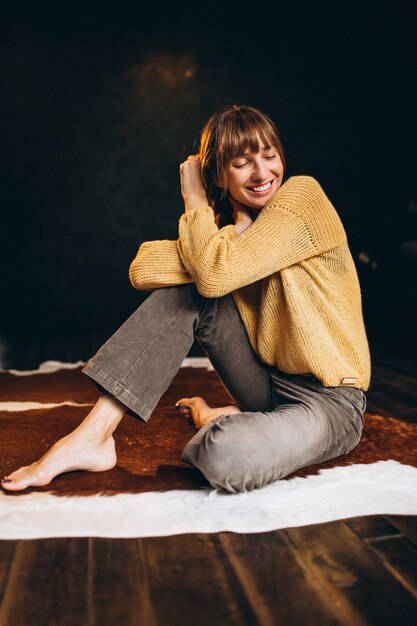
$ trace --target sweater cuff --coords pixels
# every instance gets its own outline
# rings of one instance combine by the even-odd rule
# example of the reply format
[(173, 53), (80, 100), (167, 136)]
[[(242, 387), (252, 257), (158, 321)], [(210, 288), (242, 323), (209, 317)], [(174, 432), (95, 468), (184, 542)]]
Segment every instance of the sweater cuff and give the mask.
[(203, 207), (197, 207), (190, 210), (182, 214), (180, 218), (180, 222), (183, 221), (188, 221), (188, 220), (193, 218), (194, 216), (200, 212), (202, 214), (207, 213), (211, 213), (213, 216), (213, 220), (214, 218), (214, 214), (213, 209), (209, 206), (205, 206)]
[[(193, 220), (193, 218), (199, 215), (210, 215), (214, 218), (214, 213), (213, 209), (209, 205), (204, 207), (197, 207), (188, 211), (181, 215), (179, 222), (179, 224), (183, 223), (187, 223)], [(234, 239), (234, 238), (239, 236), (235, 228), (234, 224), (230, 224), (225, 226), (218, 230), (223, 232), (223, 234), (228, 234), (230, 239)]]
[(239, 234), (236, 230), (234, 225), (232, 224), (230, 224), (225, 226), (220, 230), (225, 234), (227, 234), (229, 239), (234, 239), (239, 236)]

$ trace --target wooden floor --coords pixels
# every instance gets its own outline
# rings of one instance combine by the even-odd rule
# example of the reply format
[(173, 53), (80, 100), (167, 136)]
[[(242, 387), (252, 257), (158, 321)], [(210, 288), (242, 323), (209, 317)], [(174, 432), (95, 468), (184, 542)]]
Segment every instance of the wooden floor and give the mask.
[(241, 535), (232, 533), (182, 535), (162, 538), (130, 539), (66, 538), (26, 541), (4, 541), (0, 543), (0, 588), (2, 596), (0, 622), (1, 626), (54, 625), (186, 625), (190, 624), (225, 625), (350, 625), (400, 626), (415, 625), (417, 620), (417, 524), (415, 518), (373, 516), (266, 533)]
[[(404, 626), (417, 624), (417, 516), (370, 516), (258, 534), (215, 533), (139, 539), (63, 538), (0, 542), (0, 626), (55, 625), (75, 626), (110, 625), (172, 626), (205, 625), (263, 625), (306, 626), (347, 625)], [(374, 356), (373, 380), (368, 399), (368, 411), (416, 422), (416, 395), (417, 361), (410, 357)]]

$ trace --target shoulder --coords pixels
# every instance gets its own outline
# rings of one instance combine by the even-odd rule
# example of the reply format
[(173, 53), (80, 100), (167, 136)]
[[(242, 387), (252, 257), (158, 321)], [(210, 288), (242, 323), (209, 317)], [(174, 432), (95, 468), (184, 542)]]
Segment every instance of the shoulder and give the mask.
[(271, 200), (269, 209), (272, 214), (276, 211), (282, 211), (293, 214), (307, 227), (312, 234), (315, 241), (323, 240), (330, 241), (343, 241), (346, 236), (339, 215), (318, 181), (313, 176), (300, 175), (290, 177), (285, 181)]
[(277, 193), (279, 193), (282, 189), (282, 191), (298, 193), (311, 194), (324, 194), (324, 191), (318, 180), (311, 176), (307, 175), (298, 175), (290, 177), (284, 182), (280, 188)]
[(316, 211), (324, 210), (329, 208), (330, 202), (320, 184), (314, 177), (306, 175), (292, 176), (285, 181), (271, 199), (269, 204), (281, 208), (307, 214), (313, 210)]

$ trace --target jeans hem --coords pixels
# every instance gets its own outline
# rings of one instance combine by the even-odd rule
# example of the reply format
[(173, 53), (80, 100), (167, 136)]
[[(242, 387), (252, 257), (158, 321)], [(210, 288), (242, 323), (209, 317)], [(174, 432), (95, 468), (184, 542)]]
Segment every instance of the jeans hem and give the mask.
[(133, 394), (123, 386), (121, 382), (116, 380), (106, 372), (98, 367), (96, 364), (89, 362), (85, 366), (81, 371), (106, 391), (112, 395), (121, 402), (126, 405), (129, 410), (128, 413), (134, 417), (138, 417), (145, 422), (149, 419), (154, 409), (152, 409), (142, 402)]

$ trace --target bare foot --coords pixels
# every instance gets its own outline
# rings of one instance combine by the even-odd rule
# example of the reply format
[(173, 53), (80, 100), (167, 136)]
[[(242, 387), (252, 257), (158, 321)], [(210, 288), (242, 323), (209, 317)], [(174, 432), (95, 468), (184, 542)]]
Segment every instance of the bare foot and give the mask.
[(76, 430), (58, 441), (37, 461), (28, 466), (22, 467), (3, 479), (1, 485), (5, 490), (18, 491), (30, 486), (43, 486), (49, 484), (56, 475), (75, 470), (84, 470), (96, 472), (112, 469), (115, 465), (117, 460), (113, 436), (101, 437), (94, 437), (81, 430)]
[(217, 417), (224, 415), (230, 415), (240, 413), (241, 409), (236, 405), (231, 405), (223, 407), (214, 408), (209, 406), (202, 397), (194, 397), (192, 398), (183, 398), (178, 401), (175, 406), (180, 413), (186, 417), (192, 417), (194, 423), (197, 428), (200, 428)]

